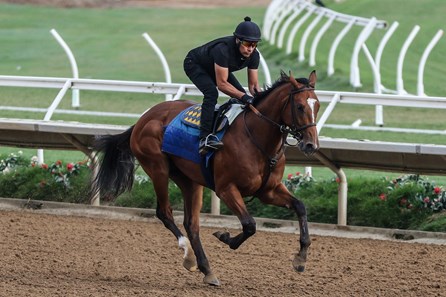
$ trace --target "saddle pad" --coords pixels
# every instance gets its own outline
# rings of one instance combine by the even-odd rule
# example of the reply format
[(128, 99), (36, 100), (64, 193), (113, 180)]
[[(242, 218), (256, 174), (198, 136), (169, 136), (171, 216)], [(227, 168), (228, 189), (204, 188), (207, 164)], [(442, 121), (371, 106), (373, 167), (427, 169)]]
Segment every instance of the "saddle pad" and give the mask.
[(190, 115), (186, 115), (196, 109), (196, 105), (195, 105), (183, 111), (178, 115), (174, 119), (165, 129), (163, 141), (161, 149), (164, 152), (190, 160), (198, 164), (201, 164), (201, 157), (198, 152), (199, 142), (199, 126), (191, 126), (191, 121), (186, 124), (185, 118), (190, 118)]

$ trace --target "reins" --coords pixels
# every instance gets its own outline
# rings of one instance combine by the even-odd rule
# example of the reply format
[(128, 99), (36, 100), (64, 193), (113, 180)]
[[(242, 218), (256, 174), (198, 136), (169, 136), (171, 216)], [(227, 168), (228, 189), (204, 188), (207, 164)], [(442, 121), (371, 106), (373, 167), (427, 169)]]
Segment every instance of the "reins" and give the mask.
[(245, 130), (249, 138), (257, 148), (261, 151), (263, 155), (267, 157), (268, 162), (267, 162), (265, 167), (267, 174), (264, 175), (262, 179), (262, 183), (260, 187), (252, 196), (255, 197), (262, 191), (266, 184), (270, 176), (272, 171), (276, 166), (278, 161), (284, 153), (284, 148), (286, 141), (287, 135), (290, 134), (300, 143), (302, 136), (300, 132), (310, 127), (316, 126), (316, 123), (311, 123), (306, 125), (300, 126), (296, 125), (297, 121), (297, 117), (295, 107), (295, 103), (293, 99), (294, 95), (306, 91), (314, 91), (314, 87), (310, 86), (296, 89), (290, 92), (289, 97), (287, 103), (283, 107), (281, 113), (283, 113), (289, 101), (291, 105), (292, 115), (292, 127), (288, 127), (287, 125), (281, 125), (278, 123), (265, 116), (257, 109), (253, 105), (249, 104), (249, 108), (255, 115), (264, 120), (277, 127), (280, 131), (282, 135), (280, 147), (276, 154), (274, 156), (270, 156), (255, 140), (247, 125), (246, 121), (246, 117), (247, 111), (244, 112), (244, 122)]

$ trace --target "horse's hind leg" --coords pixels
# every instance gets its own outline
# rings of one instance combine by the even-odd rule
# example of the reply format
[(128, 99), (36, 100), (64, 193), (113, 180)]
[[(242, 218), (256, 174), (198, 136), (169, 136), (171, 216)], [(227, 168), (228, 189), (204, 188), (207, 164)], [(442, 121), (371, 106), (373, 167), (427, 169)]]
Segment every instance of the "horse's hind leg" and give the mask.
[(141, 158), (139, 160), (140, 165), (142, 166), (144, 170), (150, 177), (153, 183), (157, 198), (156, 216), (161, 220), (165, 227), (173, 233), (178, 240), (179, 248), (184, 251), (183, 266), (190, 271), (195, 271), (197, 268), (196, 260), (194, 255), (188, 238), (184, 236), (175, 223), (170, 202), (168, 192), (169, 176), (169, 163), (167, 159), (164, 155), (161, 155), (157, 158), (155, 158), (151, 161)]
[(205, 283), (215, 286), (219, 286), (220, 282), (211, 270), (210, 265), (202, 246), (199, 234), (200, 224), (200, 212), (202, 207), (203, 187), (190, 180), (179, 172), (178, 174), (171, 177), (180, 188), (182, 192), (184, 200), (184, 226), (195, 254), (199, 270), (205, 275), (203, 281)]
[(308, 230), (307, 218), (306, 211), (304, 204), (299, 200), (292, 196), (283, 184), (280, 184), (273, 190), (258, 196), (263, 203), (268, 204), (284, 207), (291, 209), (295, 211), (298, 217), (300, 232), (300, 250), (295, 256), (293, 260), (293, 265), (294, 269), (298, 272), (302, 272), (304, 271), (307, 258), (308, 249), (311, 243)]

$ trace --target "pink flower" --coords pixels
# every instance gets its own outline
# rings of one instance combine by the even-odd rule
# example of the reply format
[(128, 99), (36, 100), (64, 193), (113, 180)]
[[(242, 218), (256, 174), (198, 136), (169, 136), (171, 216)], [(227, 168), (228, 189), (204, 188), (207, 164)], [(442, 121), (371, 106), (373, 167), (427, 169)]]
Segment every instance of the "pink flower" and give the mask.
[(62, 165), (62, 161), (60, 160), (59, 160), (54, 163), (58, 166)]
[(441, 191), (440, 187), (435, 187), (434, 189), (434, 193), (437, 194), (439, 194)]
[(386, 194), (382, 193), (379, 195), (379, 199), (383, 201), (385, 201), (387, 197), (386, 198)]
[(336, 177), (336, 181), (335, 179), (336, 183), (340, 183), (340, 181), (339, 177)]
[(41, 166), (41, 168), (47, 170), (48, 169), (48, 165), (44, 163), (42, 163)]
[(288, 174), (288, 180), (292, 180), (290, 179), (294, 176), (291, 174), (292, 173)]
[(68, 171), (71, 172), (73, 170), (74, 166), (74, 164), (72, 163), (68, 163), (67, 166), (66, 165)]
[(430, 198), (429, 197), (425, 197), (423, 200), (424, 203), (429, 203), (430, 202)]
[(300, 174), (300, 172), (296, 172), (296, 176), (299, 176)]

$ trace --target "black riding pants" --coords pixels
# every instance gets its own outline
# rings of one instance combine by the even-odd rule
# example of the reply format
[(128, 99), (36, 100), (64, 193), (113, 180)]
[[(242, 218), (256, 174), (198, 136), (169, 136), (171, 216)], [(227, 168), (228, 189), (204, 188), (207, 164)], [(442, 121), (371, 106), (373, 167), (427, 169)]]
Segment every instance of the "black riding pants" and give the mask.
[[(213, 121), (215, 106), (216, 106), (219, 93), (217, 87), (215, 77), (206, 72), (200, 65), (193, 61), (193, 59), (187, 56), (184, 61), (184, 70), (186, 74), (192, 82), (204, 95), (202, 106), (200, 124), (200, 138), (203, 138), (213, 132)], [(228, 82), (241, 91), (245, 93), (244, 89), (232, 73), (229, 73)]]

